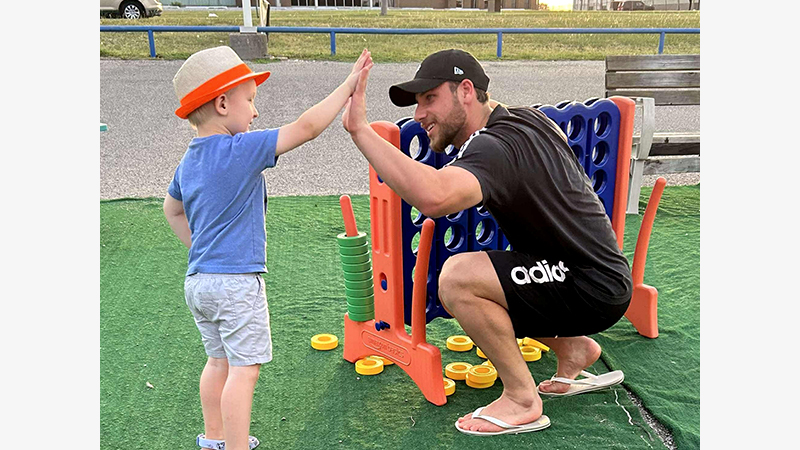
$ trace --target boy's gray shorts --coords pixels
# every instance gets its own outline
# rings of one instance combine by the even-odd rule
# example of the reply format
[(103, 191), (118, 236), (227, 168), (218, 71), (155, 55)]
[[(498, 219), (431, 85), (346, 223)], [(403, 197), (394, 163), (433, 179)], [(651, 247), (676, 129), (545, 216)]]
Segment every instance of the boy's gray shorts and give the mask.
[(196, 273), (185, 278), (185, 294), (186, 302), (194, 317), (201, 336), (207, 355), (214, 358), (227, 358), (230, 365), (243, 366), (266, 363), (272, 360), (272, 346), (264, 280), (258, 273), (240, 274), (214, 274)]

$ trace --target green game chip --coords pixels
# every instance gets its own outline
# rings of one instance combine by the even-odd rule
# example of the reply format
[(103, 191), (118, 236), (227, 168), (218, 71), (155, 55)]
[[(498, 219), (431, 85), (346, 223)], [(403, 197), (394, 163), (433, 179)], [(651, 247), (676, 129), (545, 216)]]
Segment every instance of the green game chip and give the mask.
[(374, 319), (374, 312), (367, 313), (361, 314), (357, 314), (348, 312), (348, 316), (351, 320), (360, 322), (362, 321), (366, 321)]
[(369, 287), (357, 289), (346, 289), (346, 295), (348, 298), (353, 297), (365, 297), (369, 296), (374, 295), (373, 286), (369, 286)]
[(346, 233), (342, 233), (336, 236), (340, 247), (352, 247), (356, 246), (365, 245), (367, 241), (366, 234), (363, 232), (359, 232), (357, 236), (349, 237), (346, 236)]
[(354, 281), (350, 281), (345, 278), (345, 285), (346, 289), (353, 289), (351, 290), (368, 288), (373, 286), (373, 280), (374, 279), (370, 278), (366, 280)]
[(366, 253), (369, 253), (369, 249), (366, 243), (358, 246), (350, 247), (346, 247), (340, 246), (339, 251), (340, 255), (350, 256), (353, 255), (358, 255)]
[(374, 305), (371, 304), (369, 305), (358, 306), (354, 305), (348, 305), (347, 312), (353, 314), (359, 314), (374, 313)]
[(370, 295), (366, 297), (347, 297), (347, 302), (348, 306), (357, 306), (374, 305), (374, 295)]
[(344, 272), (344, 277), (346, 281), (362, 281), (372, 279), (373, 273), (371, 269), (363, 272), (348, 273), (350, 272)]
[(358, 255), (340, 255), (342, 263), (349, 264), (354, 264), (365, 263), (370, 262), (370, 255), (369, 252)]
[(355, 273), (367, 271), (372, 269), (371, 261), (368, 260), (367, 262), (363, 262), (359, 263), (351, 264), (342, 263), (343, 268), (345, 273)]

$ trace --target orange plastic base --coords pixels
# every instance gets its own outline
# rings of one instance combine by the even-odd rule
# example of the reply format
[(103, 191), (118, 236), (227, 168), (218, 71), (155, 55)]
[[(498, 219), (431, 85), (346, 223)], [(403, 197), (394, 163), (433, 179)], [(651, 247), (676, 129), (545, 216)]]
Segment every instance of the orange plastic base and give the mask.
[(406, 332), (402, 323), (397, 325), (404, 329), (398, 331), (393, 327), (387, 330), (375, 331), (375, 320), (360, 322), (352, 321), (345, 313), (345, 332), (344, 359), (352, 363), (364, 357), (377, 354), (392, 361), (407, 373), (419, 388), (428, 401), (438, 406), (444, 405), (447, 401), (442, 380), (442, 367), (440, 350), (436, 346), (426, 343), (412, 345), (411, 338)]
[(658, 291), (654, 287), (644, 284), (634, 285), (632, 300), (625, 315), (641, 335), (650, 338), (654, 338), (658, 337), (658, 329), (657, 306)]

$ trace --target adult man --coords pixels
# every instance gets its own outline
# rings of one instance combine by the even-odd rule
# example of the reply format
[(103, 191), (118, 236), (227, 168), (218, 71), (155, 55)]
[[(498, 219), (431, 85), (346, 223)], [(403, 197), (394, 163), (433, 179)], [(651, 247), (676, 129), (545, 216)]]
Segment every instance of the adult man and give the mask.
[[(460, 149), (455, 160), (440, 171), (408, 158), (378, 136), (369, 126), (366, 118), (365, 91), (367, 78), (363, 75), (345, 111), (342, 122), (356, 144), (380, 176), (403, 199), (429, 217), (441, 217), (482, 203), (493, 216), (513, 247), (513, 251), (470, 252), (455, 255), (444, 263), (439, 280), (439, 297), (445, 307), (493, 363), (503, 383), (503, 394), (493, 403), (459, 419), (455, 427), (468, 434), (496, 434), (534, 431), (549, 426), (549, 419), (542, 414), (541, 395), (569, 395), (620, 383), (623, 376), (619, 370), (595, 379), (585, 370), (599, 358), (602, 349), (586, 335), (603, 331), (618, 321), (627, 309), (632, 291), (629, 264), (617, 246), (609, 219), (560, 129), (540, 112), (529, 108), (507, 108), (487, 98), (489, 79), (474, 56), (458, 49), (433, 53), (422, 62), (413, 80), (390, 87), (389, 96), (396, 106), (417, 105), (414, 117), (427, 132), (432, 150), (441, 152), (451, 144)], [(515, 337), (533, 336), (552, 348), (559, 361), (556, 376), (537, 387), (521, 355)], [(573, 382), (580, 373), (590, 377), (585, 385)]]

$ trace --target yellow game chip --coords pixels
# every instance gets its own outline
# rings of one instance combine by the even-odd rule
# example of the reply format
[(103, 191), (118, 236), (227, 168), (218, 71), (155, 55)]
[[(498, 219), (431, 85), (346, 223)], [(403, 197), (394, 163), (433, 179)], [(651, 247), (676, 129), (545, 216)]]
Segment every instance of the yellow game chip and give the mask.
[(494, 385), (494, 382), (484, 383), (476, 383), (468, 379), (466, 381), (467, 386), (478, 389), (483, 389), (488, 388)]
[(550, 350), (550, 348), (544, 344), (534, 339), (525, 337), (520, 345), (520, 347), (525, 346), (531, 346), (539, 348), (541, 351), (545, 351), (546, 352)]
[(321, 350), (330, 350), (336, 348), (338, 345), (338, 339), (336, 335), (330, 334), (317, 334), (311, 338), (311, 345), (314, 349)]
[(524, 346), (520, 348), (523, 356), (523, 359), (527, 362), (535, 361), (541, 359), (541, 349), (533, 346)]
[(456, 336), (451, 336), (447, 339), (446, 344), (448, 349), (454, 351), (462, 352), (471, 350), (474, 345), (473, 341), (467, 336), (461, 335), (454, 335)]
[(474, 366), (469, 369), (466, 375), (465, 379), (474, 383), (479, 384), (493, 383), (497, 378), (497, 373), (496, 369), (492, 366), (478, 365), (479, 366)]
[(455, 392), (456, 386), (454, 381), (448, 378), (444, 378), (443, 380), (444, 384), (444, 388), (446, 396), (452, 395)]
[(455, 362), (447, 365), (445, 369), (445, 375), (449, 378), (455, 380), (464, 380), (468, 371), (472, 366), (471, 364), (463, 362)]
[(356, 361), (355, 368), (356, 372), (362, 375), (375, 375), (380, 373), (384, 370), (384, 365), (382, 361), (377, 359), (369, 358), (364, 358)]
[(395, 363), (394, 362), (388, 359), (381, 356), (376, 355), (372, 355), (367, 358), (370, 358), (377, 359), (383, 362), (384, 367), (389, 365), (393, 365)]

